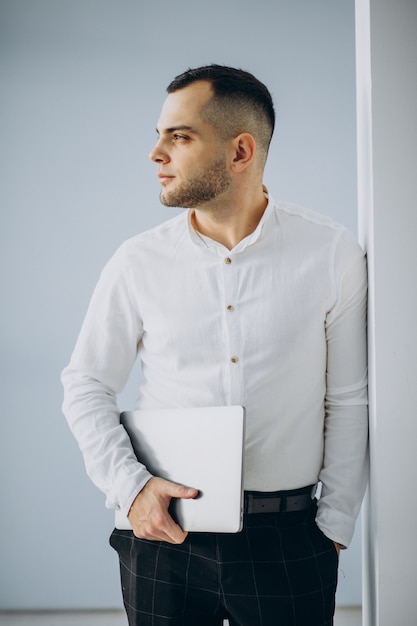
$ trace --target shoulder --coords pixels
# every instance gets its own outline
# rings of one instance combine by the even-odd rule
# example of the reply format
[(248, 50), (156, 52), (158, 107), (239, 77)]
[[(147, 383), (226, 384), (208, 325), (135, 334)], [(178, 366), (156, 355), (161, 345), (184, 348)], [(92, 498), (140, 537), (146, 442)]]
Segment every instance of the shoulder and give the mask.
[(159, 257), (172, 254), (188, 233), (188, 221), (187, 212), (184, 212), (167, 221), (152, 228), (137, 234), (123, 242), (114, 255), (129, 262), (142, 261), (150, 260), (154, 257)]
[(127, 250), (129, 250), (146, 246), (151, 247), (160, 244), (162, 246), (177, 242), (179, 237), (181, 237), (187, 232), (188, 224), (188, 215), (186, 211), (152, 228), (139, 233), (125, 241), (121, 246)]
[(342, 225), (336, 222), (328, 216), (324, 215), (302, 206), (284, 201), (278, 201), (274, 203), (274, 208), (277, 214), (281, 219), (290, 222), (295, 228), (298, 227), (316, 228), (318, 230), (326, 231), (334, 234), (347, 229)]
[(317, 246), (325, 246), (335, 250), (344, 250), (348, 255), (350, 250), (353, 255), (363, 256), (363, 251), (358, 242), (354, 234), (345, 226), (335, 221), (330, 217), (301, 206), (292, 203), (281, 201), (274, 202), (274, 209), (278, 226), (286, 236), (292, 238), (303, 241), (306, 245)]
[(163, 258), (172, 258), (176, 248), (180, 245), (188, 231), (187, 213), (181, 213), (175, 217), (157, 226), (137, 234), (121, 243), (107, 262), (102, 271), (103, 276), (128, 274), (149, 269), (159, 264)]

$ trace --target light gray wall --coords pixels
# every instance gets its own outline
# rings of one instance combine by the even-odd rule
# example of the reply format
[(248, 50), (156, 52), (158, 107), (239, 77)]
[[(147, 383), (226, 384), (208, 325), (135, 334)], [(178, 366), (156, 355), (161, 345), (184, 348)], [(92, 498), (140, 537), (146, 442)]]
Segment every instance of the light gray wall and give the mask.
[[(2, 414), (0, 425), (2, 491), (0, 524), (1, 538), (0, 607), (17, 608), (100, 608), (121, 606), (116, 558), (106, 541), (112, 527), (112, 513), (103, 509), (104, 498), (86, 479), (80, 455), (61, 414), (62, 392), (58, 375), (69, 359), (89, 298), (102, 266), (122, 240), (173, 215), (173, 211), (159, 206), (159, 185), (147, 156), (155, 139), (155, 126), (167, 82), (187, 67), (214, 62), (243, 66), (268, 84), (276, 101), (278, 124), (265, 179), (274, 196), (300, 203), (330, 215), (356, 230), (354, 0), (211, 0), (210, 4), (191, 0), (147, 2), (128, 0), (1, 0), (0, 5), (1, 137), (1, 224)], [(359, 537), (357, 532), (352, 549), (342, 556), (339, 604), (360, 603)], [(132, 407), (136, 387), (132, 381), (122, 399), (121, 408)]]
[[(417, 547), (416, 543), (417, 501), (408, 495), (415, 492), (417, 423), (416, 419), (417, 389), (415, 382), (417, 366), (417, 336), (416, 323), (417, 297), (416, 267), (417, 203), (417, 120), (415, 106), (417, 99), (417, 2), (410, 0), (357, 0), (357, 31), (358, 139), (360, 231), (368, 252), (369, 284), (369, 332), (371, 482), (366, 506), (364, 623), (368, 626), (416, 625), (417, 605), (416, 585), (417, 573)], [(401, 502), (400, 512), (394, 501)]]

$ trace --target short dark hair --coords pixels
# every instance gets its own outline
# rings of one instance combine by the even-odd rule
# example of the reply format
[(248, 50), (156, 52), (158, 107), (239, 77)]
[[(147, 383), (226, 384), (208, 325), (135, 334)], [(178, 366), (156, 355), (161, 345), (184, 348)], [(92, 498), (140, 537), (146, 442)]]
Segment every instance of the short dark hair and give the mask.
[(269, 145), (275, 125), (275, 113), (272, 97), (267, 87), (252, 74), (244, 70), (215, 64), (190, 69), (179, 75), (168, 85), (167, 90), (169, 94), (181, 89), (197, 81), (206, 81), (211, 84), (214, 94), (204, 110), (203, 115), (217, 130), (225, 139), (229, 139), (243, 132), (249, 132), (253, 134), (266, 158)]

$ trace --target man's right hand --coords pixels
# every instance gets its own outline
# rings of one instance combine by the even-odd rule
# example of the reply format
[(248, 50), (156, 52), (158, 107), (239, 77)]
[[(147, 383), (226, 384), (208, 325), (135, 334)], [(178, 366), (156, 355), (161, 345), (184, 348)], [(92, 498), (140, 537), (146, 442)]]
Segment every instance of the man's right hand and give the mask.
[(128, 518), (133, 530), (134, 535), (139, 538), (164, 541), (174, 544), (179, 544), (183, 543), (188, 533), (182, 530), (169, 514), (168, 509), (172, 498), (181, 498), (192, 499), (198, 495), (198, 490), (180, 485), (154, 476), (146, 484), (135, 499), (128, 514)]

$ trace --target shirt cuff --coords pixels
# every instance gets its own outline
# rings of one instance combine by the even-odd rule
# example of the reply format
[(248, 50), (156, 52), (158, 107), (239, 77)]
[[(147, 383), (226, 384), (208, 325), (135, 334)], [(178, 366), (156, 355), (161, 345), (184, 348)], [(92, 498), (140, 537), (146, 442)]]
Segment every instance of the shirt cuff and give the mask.
[(316, 517), (316, 522), (321, 531), (330, 539), (345, 548), (349, 546), (353, 536), (355, 525), (355, 519), (342, 512), (331, 509), (325, 506), (320, 506), (320, 500), (318, 503), (318, 511)]
[(107, 508), (119, 511), (126, 517), (129, 512), (132, 504), (135, 498), (145, 485), (153, 476), (144, 466), (139, 463), (136, 462), (126, 465), (118, 471), (117, 477), (112, 486), (111, 491), (106, 494), (106, 500), (105, 504)]

